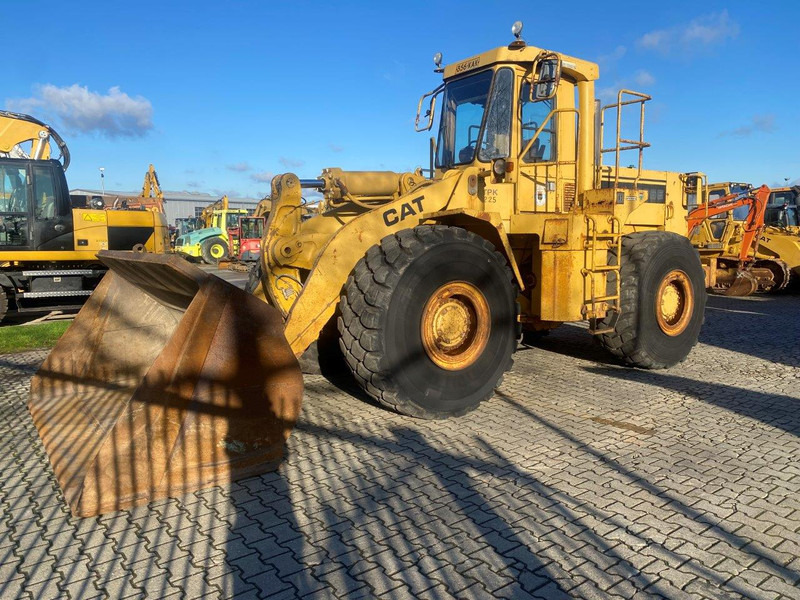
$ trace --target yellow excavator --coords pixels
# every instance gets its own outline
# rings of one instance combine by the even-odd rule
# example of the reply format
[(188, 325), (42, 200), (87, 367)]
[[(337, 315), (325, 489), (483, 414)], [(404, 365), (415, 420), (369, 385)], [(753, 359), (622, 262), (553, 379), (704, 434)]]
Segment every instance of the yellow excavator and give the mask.
[[(98, 254), (111, 272), (33, 379), (30, 408), (70, 507), (78, 514), (95, 514), (249, 473), (266, 454), (264, 469), (275, 466), (298, 411), (303, 387), (296, 359), (317, 341), (329, 336), (363, 391), (391, 409), (423, 419), (461, 416), (489, 398), (509, 367), (522, 330), (543, 331), (571, 321), (587, 321), (589, 331), (620, 363), (643, 368), (665, 368), (685, 359), (698, 339), (706, 298), (703, 268), (685, 233), (688, 196), (680, 174), (643, 168), (645, 94), (622, 89), (613, 103), (601, 107), (595, 96), (597, 64), (525, 43), (518, 21), (510, 44), (443, 66), (440, 54), (433, 61), (443, 81), (419, 100), (416, 129), (427, 132), (440, 117), (429, 172), (347, 171), (330, 167), (311, 180), (287, 172), (272, 179), (271, 208), (249, 294), (204, 277), (205, 273), (176, 257), (112, 252)], [(318, 189), (325, 198), (325, 210), (307, 219), (302, 193)], [(623, 108), (636, 111), (639, 137), (623, 137)], [(621, 156), (627, 149), (638, 156), (635, 167), (623, 167)], [(130, 318), (129, 305), (141, 307)]]
[[(766, 185), (755, 189), (748, 185), (723, 196), (706, 194), (711, 200), (694, 208), (687, 217), (689, 239), (700, 255), (706, 274), (707, 289), (729, 296), (749, 296), (757, 291), (766, 292), (779, 291), (788, 285), (790, 271), (787, 263), (778, 256), (766, 256), (760, 250), (760, 241), (765, 228), (765, 217), (770, 190)], [(699, 180), (703, 177), (695, 175), (694, 179)], [(736, 215), (738, 210), (744, 213)]]
[[(95, 256), (99, 250), (128, 250), (140, 246), (152, 252), (163, 252), (168, 246), (168, 232), (164, 215), (160, 213), (73, 207), (65, 176), (70, 156), (67, 146), (53, 128), (30, 116), (0, 110), (0, 321), (9, 309), (20, 311), (38, 311), (81, 306), (108, 269)], [(57, 159), (50, 155), (55, 149), (59, 155)]]
[(144, 176), (142, 190), (140, 196), (136, 197), (118, 197), (113, 200), (112, 209), (143, 210), (155, 212), (164, 213), (164, 197), (154, 165), (150, 164)]

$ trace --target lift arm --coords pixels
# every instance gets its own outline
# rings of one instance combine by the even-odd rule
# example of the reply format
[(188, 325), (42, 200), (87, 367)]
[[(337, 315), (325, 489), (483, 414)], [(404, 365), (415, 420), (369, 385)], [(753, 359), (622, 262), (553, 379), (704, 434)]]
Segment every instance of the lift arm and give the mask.
[[(60, 153), (60, 160), (65, 171), (68, 167), (70, 162), (70, 155), (66, 144), (53, 128), (29, 115), (0, 110), (0, 156), (15, 158), (28, 158), (38, 160), (45, 160), (51, 158), (51, 139), (56, 145)], [(29, 152), (23, 149), (22, 144), (31, 142), (31, 148)]]

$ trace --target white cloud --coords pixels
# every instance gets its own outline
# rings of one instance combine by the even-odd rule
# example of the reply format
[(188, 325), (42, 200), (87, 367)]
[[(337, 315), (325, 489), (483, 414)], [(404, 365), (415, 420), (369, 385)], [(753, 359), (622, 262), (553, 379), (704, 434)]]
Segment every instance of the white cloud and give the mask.
[(153, 107), (149, 100), (141, 96), (131, 97), (116, 86), (109, 89), (107, 95), (91, 91), (87, 87), (76, 84), (64, 87), (48, 84), (36, 87), (34, 95), (28, 98), (12, 99), (5, 103), (10, 109), (46, 115), (66, 130), (77, 133), (98, 133), (112, 138), (121, 137), (141, 137), (153, 128)]
[(332, 143), (329, 144), (329, 148), (332, 152), (337, 153), (341, 153), (344, 149), (342, 146)]
[(254, 181), (261, 183), (270, 183), (274, 175), (272, 172), (266, 171), (262, 172), (257, 172), (250, 175), (250, 178)]
[(226, 165), (226, 169), (236, 172), (246, 172), (252, 169), (248, 162), (245, 161), (237, 163), (228, 165)]
[(607, 54), (599, 56), (596, 61), (602, 66), (607, 66), (619, 60), (626, 54), (627, 50), (625, 46), (619, 45), (611, 52)]
[(774, 114), (761, 114), (752, 116), (749, 123), (731, 130), (725, 131), (719, 134), (719, 137), (731, 136), (736, 137), (748, 137), (755, 133), (773, 133), (776, 129)]
[(727, 10), (698, 17), (686, 23), (663, 29), (651, 31), (637, 40), (637, 47), (658, 52), (664, 55), (674, 54), (687, 56), (721, 44), (730, 39), (734, 39), (739, 34), (740, 28), (738, 24), (730, 18)]
[(305, 163), (305, 161), (297, 159), (293, 159), (285, 157), (280, 157), (279, 162), (285, 167), (290, 169), (302, 167)]
[(656, 81), (655, 77), (652, 74), (645, 70), (639, 70), (634, 74), (633, 80), (637, 87), (648, 87), (654, 85)]
[(596, 92), (598, 97), (605, 104), (616, 103), (620, 89), (630, 89), (639, 90), (653, 86), (656, 82), (656, 78), (649, 72), (645, 70), (639, 70), (630, 78), (623, 78), (615, 80), (612, 85), (598, 88)]

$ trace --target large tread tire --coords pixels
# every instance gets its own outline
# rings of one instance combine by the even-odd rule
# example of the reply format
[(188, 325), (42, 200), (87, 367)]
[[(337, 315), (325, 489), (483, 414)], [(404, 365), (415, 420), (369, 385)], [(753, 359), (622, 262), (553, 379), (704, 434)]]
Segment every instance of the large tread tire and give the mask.
[[(431, 419), (459, 416), (472, 410), (491, 395), (504, 374), (512, 365), (512, 354), (516, 346), (517, 289), (506, 259), (486, 240), (461, 228), (444, 226), (419, 226), (384, 238), (359, 261), (347, 282), (339, 304), (341, 313), (338, 322), (341, 350), (352, 373), (365, 392), (383, 405), (410, 416)], [(478, 288), (488, 302), (491, 326), (485, 347), (474, 362), (458, 370), (443, 369), (431, 359), (423, 346), (421, 328), (423, 309), (433, 293), (443, 285), (458, 281), (466, 282)]]
[(202, 260), (207, 264), (214, 265), (219, 261), (228, 257), (229, 251), (227, 243), (221, 237), (213, 237), (202, 242), (201, 247)]
[[(618, 359), (631, 366), (650, 369), (666, 368), (683, 361), (697, 342), (704, 317), (704, 311), (707, 297), (703, 270), (696, 251), (685, 237), (669, 232), (653, 231), (631, 234), (623, 237), (622, 244), (623, 259), (620, 270), (621, 282), (621, 313), (612, 332), (598, 336), (602, 346)], [(693, 311), (685, 328), (678, 335), (667, 335), (658, 324), (655, 305), (659, 287), (664, 278), (675, 269), (681, 269), (688, 277), (693, 295)], [(612, 272), (609, 277), (609, 290), (614, 289), (616, 274)], [(612, 325), (611, 317), (601, 321), (601, 327), (608, 327)], [(612, 255), (611, 264), (617, 259)]]
[(254, 294), (257, 289), (261, 284), (261, 279), (262, 269), (260, 260), (254, 263), (250, 268), (248, 272), (248, 280), (244, 288), (247, 293)]
[(8, 296), (10, 292), (6, 289), (0, 286), (0, 322), (1, 324), (8, 311), (9, 303)]

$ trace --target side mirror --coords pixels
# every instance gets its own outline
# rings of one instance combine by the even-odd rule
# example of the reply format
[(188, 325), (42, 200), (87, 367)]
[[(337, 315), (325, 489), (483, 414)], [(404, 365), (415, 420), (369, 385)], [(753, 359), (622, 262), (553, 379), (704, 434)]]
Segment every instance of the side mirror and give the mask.
[[(433, 124), (435, 114), (436, 98), (440, 92), (444, 89), (444, 83), (434, 90), (423, 95), (419, 100), (415, 122), (415, 131), (420, 132), (430, 130)], [(428, 107), (422, 119), (426, 119), (424, 125), (420, 126), (421, 114), (422, 108), (426, 98), (429, 98)]]
[(531, 93), (530, 102), (536, 102), (552, 99), (556, 95), (561, 75), (561, 60), (557, 54), (553, 53), (543, 52), (535, 61), (533, 67), (533, 84), (531, 87)]

